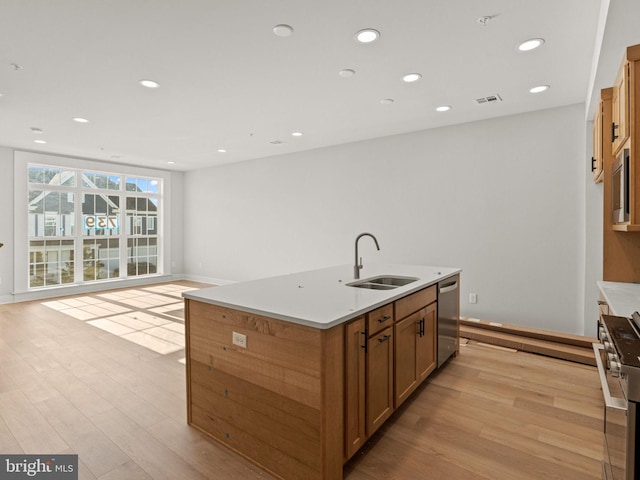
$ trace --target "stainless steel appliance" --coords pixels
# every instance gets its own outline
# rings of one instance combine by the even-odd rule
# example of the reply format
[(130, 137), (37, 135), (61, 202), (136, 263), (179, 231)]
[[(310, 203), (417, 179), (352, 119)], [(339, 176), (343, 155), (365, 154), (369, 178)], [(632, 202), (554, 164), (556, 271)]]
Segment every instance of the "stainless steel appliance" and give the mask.
[(614, 163), (613, 174), (613, 223), (624, 223), (629, 221), (630, 189), (629, 177), (630, 173), (629, 168), (630, 152), (629, 148), (624, 148), (619, 153)]
[(593, 345), (604, 398), (603, 473), (603, 480), (640, 480), (640, 469), (639, 452), (636, 446), (639, 442), (640, 429), (636, 412), (640, 398), (640, 314), (636, 313), (630, 318), (602, 315), (599, 322), (598, 335), (601, 342)]
[(459, 275), (455, 275), (444, 280), (438, 283), (438, 308), (437, 331), (438, 340), (437, 344), (438, 358), (437, 366), (439, 367), (457, 350), (458, 334), (459, 306)]

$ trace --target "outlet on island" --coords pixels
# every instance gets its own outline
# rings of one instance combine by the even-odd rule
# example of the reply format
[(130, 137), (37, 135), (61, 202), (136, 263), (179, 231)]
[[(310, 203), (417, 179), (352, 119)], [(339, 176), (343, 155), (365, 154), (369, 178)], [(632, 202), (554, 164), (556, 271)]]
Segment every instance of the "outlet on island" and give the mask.
[(470, 293), (469, 296), (469, 303), (472, 304), (477, 304), (478, 300), (478, 297), (476, 293)]
[(242, 348), (247, 348), (247, 336), (243, 334), (236, 332), (232, 332), (232, 342), (233, 344)]

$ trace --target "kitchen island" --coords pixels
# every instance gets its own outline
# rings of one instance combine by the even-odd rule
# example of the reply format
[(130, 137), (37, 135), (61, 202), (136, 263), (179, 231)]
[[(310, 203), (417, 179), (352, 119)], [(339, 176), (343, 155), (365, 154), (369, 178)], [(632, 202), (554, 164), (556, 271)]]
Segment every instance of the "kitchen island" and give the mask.
[(353, 265), (335, 267), (185, 292), (188, 423), (282, 479), (342, 479), (342, 466), (436, 366), (436, 339), (437, 283), (457, 276), (461, 269), (404, 265), (371, 265), (361, 271), (362, 283), (384, 275), (410, 282), (402, 286), (366, 284), (366, 288), (353, 287)]

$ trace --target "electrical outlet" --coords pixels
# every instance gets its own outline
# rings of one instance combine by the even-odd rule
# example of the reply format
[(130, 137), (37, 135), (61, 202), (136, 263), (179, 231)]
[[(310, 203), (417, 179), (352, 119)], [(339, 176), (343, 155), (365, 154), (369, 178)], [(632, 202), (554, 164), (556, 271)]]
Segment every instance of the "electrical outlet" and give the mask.
[(478, 298), (476, 293), (470, 293), (469, 296), (469, 303), (473, 304), (477, 304)]
[(232, 332), (232, 343), (242, 348), (247, 348), (247, 336), (243, 334), (235, 332)]

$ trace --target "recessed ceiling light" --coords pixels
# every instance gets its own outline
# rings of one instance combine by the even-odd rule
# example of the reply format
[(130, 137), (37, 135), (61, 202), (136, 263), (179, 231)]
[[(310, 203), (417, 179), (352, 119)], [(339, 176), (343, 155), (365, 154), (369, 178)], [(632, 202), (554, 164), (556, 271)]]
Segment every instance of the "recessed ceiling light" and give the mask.
[(273, 30), (274, 34), (280, 37), (288, 37), (292, 35), (294, 30), (291, 26), (284, 24), (279, 24), (275, 26), (274, 25)]
[(518, 50), (523, 51), (529, 51), (537, 48), (544, 44), (544, 39), (540, 38), (534, 38), (532, 39), (526, 40), (526, 41), (518, 45)]
[(411, 83), (416, 81), (420, 79), (422, 76), (421, 74), (417, 73), (412, 73), (410, 74), (404, 75), (402, 78), (403, 81), (407, 83)]
[(450, 110), (451, 108), (451, 107), (447, 105), (443, 105), (436, 108), (436, 111), (441, 112), (445, 112)]
[(338, 72), (338, 73), (341, 77), (348, 78), (354, 76), (356, 72), (352, 69), (344, 69)]
[(304, 134), (301, 132), (293, 132), (291, 135), (295, 137), (300, 137)]
[(175, 164), (175, 161), (169, 161), (167, 162), (170, 166), (171, 165)]
[(218, 149), (217, 152), (221, 153), (225, 153), (228, 151), (225, 149)]
[(47, 142), (43, 140), (34, 140), (34, 143), (42, 144), (46, 144)]
[(386, 105), (394, 103), (394, 99), (388, 98), (384, 98), (386, 99), (381, 99), (379, 102), (384, 105)]
[(369, 28), (367, 29), (363, 29), (356, 33), (355, 38), (357, 42), (361, 43), (366, 44), (374, 42), (380, 38), (380, 32), (374, 29)]
[(537, 86), (530, 89), (530, 93), (540, 93), (545, 91), (549, 89), (551, 87), (548, 85), (539, 85), (541, 86)]
[(74, 117), (73, 120), (78, 123), (89, 123), (89, 120), (86, 119), (81, 117)]
[(153, 80), (144, 79), (139, 81), (139, 83), (143, 86), (147, 88), (158, 88), (159, 86), (159, 84)]

